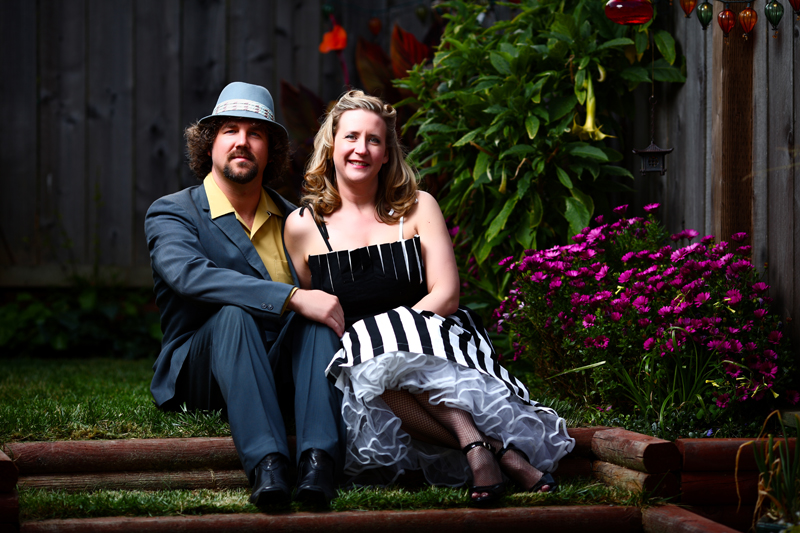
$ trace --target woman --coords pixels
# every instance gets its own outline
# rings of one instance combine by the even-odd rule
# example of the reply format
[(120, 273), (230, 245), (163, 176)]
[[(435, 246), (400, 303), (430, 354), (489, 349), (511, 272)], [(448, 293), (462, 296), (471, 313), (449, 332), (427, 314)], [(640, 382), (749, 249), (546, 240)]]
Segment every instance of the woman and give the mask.
[(326, 371), (344, 393), (342, 413), (349, 430), (345, 471), (360, 481), (390, 482), (405, 469), (422, 469), (430, 483), (457, 486), (472, 478), (471, 504), (486, 505), (501, 497), (504, 487), (501, 470), (524, 488), (533, 491), (555, 490), (556, 484), (549, 473), (575, 443), (567, 434), (565, 424), (553, 411), (530, 401), (527, 389), (498, 364), (480, 321), (467, 309), (459, 308), (459, 281), (452, 244), (440, 208), (429, 194), (417, 191), (415, 175), (405, 160), (397, 139), (394, 108), (360, 91), (347, 92), (327, 115), (314, 141), (314, 151), (305, 178), (303, 208), (288, 216), (284, 239), (303, 288), (322, 289), (339, 297), (347, 326), (340, 349)]

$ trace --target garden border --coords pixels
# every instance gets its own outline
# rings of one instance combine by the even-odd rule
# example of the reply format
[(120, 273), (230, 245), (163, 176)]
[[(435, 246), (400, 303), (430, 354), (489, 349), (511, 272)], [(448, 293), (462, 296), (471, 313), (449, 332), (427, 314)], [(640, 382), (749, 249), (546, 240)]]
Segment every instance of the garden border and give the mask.
[[(730, 499), (736, 488), (732, 484), (736, 454), (741, 444), (755, 439), (679, 439), (674, 443), (617, 428), (596, 427), (569, 429), (577, 444), (572, 453), (561, 461), (558, 474), (562, 477), (594, 476), (605, 483), (635, 490), (645, 490), (689, 504), (691, 510), (669, 505), (642, 510), (639, 524), (647, 532), (740, 531), (749, 527), (756, 496), (757, 475), (751, 453), (741, 454), (739, 474), (744, 506), (738, 514), (729, 512), (739, 503)], [(32, 522), (19, 523), (19, 501), (15, 487), (56, 487), (82, 491), (86, 487), (119, 488), (160, 488), (164, 486), (194, 488), (246, 487), (247, 483), (230, 437), (217, 438), (157, 439), (135, 439), (112, 441), (23, 442), (6, 444), (0, 452), (0, 531), (48, 531), (43, 527), (74, 527), (69, 520)], [(378, 515), (401, 513), (404, 527), (408, 526), (406, 518), (428, 524), (443, 512), (459, 517), (455, 531), (469, 531), (513, 520), (518, 524), (535, 515), (536, 524), (552, 518), (562, 531), (570, 531), (567, 523), (559, 525), (557, 506), (490, 510), (404, 511), (357, 512), (358, 519), (347, 518), (349, 512), (339, 513), (277, 515), (207, 515), (196, 517), (160, 517), (170, 524), (163, 529), (156, 518), (133, 518), (73, 519), (75, 528), (99, 528), (104, 531), (151, 530), (205, 531), (218, 527), (216, 520), (244, 520), (236, 528), (262, 527), (266, 524), (287, 532), (316, 523), (310, 518), (294, 519), (290, 516), (319, 516), (319, 525), (353, 528), (384, 526)], [(574, 524), (581, 523), (581, 516), (594, 514), (592, 509), (609, 506), (584, 506)], [(719, 487), (714, 491), (708, 491), (709, 484)], [(113, 529), (114, 522), (124, 529)]]

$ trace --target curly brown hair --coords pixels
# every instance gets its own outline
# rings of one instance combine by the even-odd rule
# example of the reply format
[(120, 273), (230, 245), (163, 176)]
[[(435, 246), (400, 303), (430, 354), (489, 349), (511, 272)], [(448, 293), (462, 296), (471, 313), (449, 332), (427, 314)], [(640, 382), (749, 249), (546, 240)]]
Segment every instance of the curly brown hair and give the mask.
[(330, 214), (341, 206), (341, 198), (336, 187), (336, 179), (332, 156), (336, 131), (341, 115), (350, 110), (365, 110), (375, 113), (383, 119), (386, 125), (388, 162), (381, 167), (378, 176), (379, 182), (375, 200), (376, 213), (381, 221), (388, 224), (393, 224), (406, 214), (416, 201), (417, 193), (417, 177), (414, 171), (405, 160), (404, 153), (396, 132), (396, 109), (379, 98), (370, 96), (359, 90), (351, 90), (343, 95), (326, 116), (314, 140), (314, 151), (308, 164), (304, 181), (301, 203), (311, 208), (317, 220), (321, 220), (322, 216)]
[[(219, 130), (225, 123), (233, 118), (222, 116), (209, 119), (203, 122), (195, 122), (186, 128), (184, 134), (187, 144), (187, 154), (189, 167), (201, 182), (211, 171), (212, 167), (211, 148)], [(289, 170), (290, 152), (288, 138), (283, 131), (267, 122), (255, 120), (252, 122), (265, 125), (268, 137), (269, 160), (263, 174), (263, 184), (273, 186), (280, 183)]]

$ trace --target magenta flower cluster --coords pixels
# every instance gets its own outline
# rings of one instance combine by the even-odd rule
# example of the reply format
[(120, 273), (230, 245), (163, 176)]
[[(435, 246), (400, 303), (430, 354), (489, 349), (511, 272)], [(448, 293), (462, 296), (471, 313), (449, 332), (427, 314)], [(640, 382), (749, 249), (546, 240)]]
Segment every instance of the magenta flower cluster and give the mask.
[[(508, 257), (500, 263), (517, 276), (510, 294), (495, 312), (498, 332), (510, 327), (515, 340), (515, 357), (537, 358), (540, 367), (552, 374), (561, 360), (566, 365), (592, 364), (601, 361), (616, 361), (628, 368), (637, 368), (644, 354), (680, 361), (691, 350), (707, 350), (716, 369), (705, 390), (720, 409), (735, 403), (781, 397), (792, 405), (800, 400), (798, 392), (787, 387), (791, 368), (787, 340), (781, 331), (779, 319), (769, 312), (768, 288), (750, 261), (750, 247), (744, 244), (747, 234), (734, 234), (729, 242), (716, 242), (712, 235), (693, 243), (699, 232), (688, 229), (669, 237), (652, 215), (659, 205), (646, 205), (647, 218), (624, 216), (626, 205), (613, 210), (622, 218), (608, 225), (598, 216), (596, 227), (588, 227), (573, 237), (574, 244), (538, 251), (528, 250), (520, 261)], [(653, 371), (652, 379), (664, 378)], [(681, 247), (670, 243), (690, 242)], [(605, 384), (610, 394), (614, 384)], [(601, 401), (614, 400), (604, 396)]]

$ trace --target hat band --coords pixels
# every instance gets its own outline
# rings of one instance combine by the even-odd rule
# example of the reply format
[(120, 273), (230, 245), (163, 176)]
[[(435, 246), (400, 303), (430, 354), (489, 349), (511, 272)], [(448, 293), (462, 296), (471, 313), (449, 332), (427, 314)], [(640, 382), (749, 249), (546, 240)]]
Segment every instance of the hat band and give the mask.
[(273, 112), (266, 106), (256, 101), (244, 99), (231, 99), (218, 104), (214, 109), (212, 115), (216, 115), (227, 112), (234, 111), (245, 111), (254, 113), (262, 116), (269, 120), (274, 122), (275, 120)]

